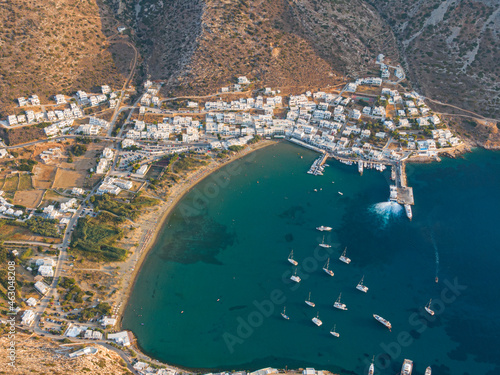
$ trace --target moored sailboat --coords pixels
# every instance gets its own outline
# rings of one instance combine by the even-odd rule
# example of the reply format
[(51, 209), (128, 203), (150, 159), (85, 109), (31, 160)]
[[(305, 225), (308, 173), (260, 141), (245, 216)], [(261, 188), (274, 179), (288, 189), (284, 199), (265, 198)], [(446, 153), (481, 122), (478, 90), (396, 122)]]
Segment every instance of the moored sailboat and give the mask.
[(281, 314), (284, 319), (289, 320), (289, 316), (287, 315), (286, 314), (286, 307), (284, 307), (283, 312)]
[(327, 244), (326, 245), (324, 241), (324, 237), (323, 235), (323, 239), (321, 244), (319, 244), (320, 247), (327, 248), (331, 248), (331, 245)]
[(342, 254), (339, 258), (341, 261), (347, 264), (349, 264), (351, 261), (351, 259), (347, 257), (346, 256), (346, 252), (347, 248), (345, 248), (344, 252)]
[(363, 276), (359, 283), (357, 284), (356, 289), (357, 289), (365, 293), (367, 293), (367, 292), (369, 288), (364, 285), (363, 283), (364, 279), (364, 274)]
[(338, 298), (334, 304), (334, 307), (341, 310), (347, 310), (347, 308), (345, 304), (341, 302), (341, 294), (342, 294), (341, 292)]
[(426, 312), (432, 316), (436, 313), (430, 308), (432, 300), (431, 298), (429, 302), (425, 307)]
[(330, 332), (333, 336), (338, 338), (340, 336), (338, 332), (336, 332), (336, 325), (334, 325), (334, 327)]
[(298, 262), (297, 261), (293, 259), (293, 249), (289, 255), (288, 260), (288, 261), (295, 266), (299, 265), (298, 264)]
[(329, 257), (324, 267), (323, 268), (324, 271), (331, 276), (334, 276), (334, 272), (333, 271), (329, 269)]
[(298, 283), (302, 280), (301, 279), (298, 275), (297, 277), (297, 269), (295, 269), (294, 274), (289, 278), (293, 281), (297, 283)]
[(315, 307), (315, 303), (311, 301), (311, 292), (309, 292), (309, 295), (308, 300), (305, 301), (306, 304), (312, 307)]

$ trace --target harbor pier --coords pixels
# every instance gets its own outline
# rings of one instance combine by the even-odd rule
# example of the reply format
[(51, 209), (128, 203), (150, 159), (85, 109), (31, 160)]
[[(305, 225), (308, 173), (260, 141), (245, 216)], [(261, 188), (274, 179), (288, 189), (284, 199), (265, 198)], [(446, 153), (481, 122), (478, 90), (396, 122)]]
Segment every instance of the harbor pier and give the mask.
[(414, 200), (413, 191), (412, 187), (408, 187), (407, 184), (405, 169), (405, 162), (397, 162), (395, 165), (395, 179), (397, 190), (397, 202), (403, 205), (414, 205)]

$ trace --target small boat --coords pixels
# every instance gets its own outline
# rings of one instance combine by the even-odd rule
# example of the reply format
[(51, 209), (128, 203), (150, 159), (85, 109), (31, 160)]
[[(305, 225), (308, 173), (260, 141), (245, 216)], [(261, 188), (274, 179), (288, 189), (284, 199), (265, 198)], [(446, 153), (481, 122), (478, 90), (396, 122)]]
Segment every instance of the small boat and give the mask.
[(364, 274), (363, 276), (359, 283), (357, 284), (356, 289), (357, 289), (365, 293), (367, 293), (367, 292), (369, 288), (364, 285), (363, 283), (364, 279)]
[(334, 304), (333, 306), (338, 309), (345, 310), (345, 311), (348, 310), (345, 304), (341, 302), (341, 292), (338, 298)]
[(372, 362), (369, 368), (368, 375), (373, 375), (374, 373), (374, 359), (373, 357)]
[(295, 282), (298, 283), (302, 280), (301, 279), (298, 275), (297, 277), (297, 271), (295, 268), (294, 275), (291, 276), (290, 279)]
[(317, 313), (317, 316), (312, 319), (313, 323), (318, 326), (320, 326), (324, 323), (319, 319), (319, 313)]
[(324, 248), (331, 248), (331, 245), (327, 244), (324, 243), (324, 237), (323, 235), (323, 239), (321, 244), (318, 245)]
[(305, 301), (306, 304), (312, 307), (315, 307), (315, 303), (313, 302), (311, 302), (311, 292), (309, 292), (309, 295), (308, 300)]
[(338, 338), (340, 336), (338, 332), (336, 332), (336, 325), (334, 325), (334, 327), (330, 332), (330, 334), (334, 335), (333, 336)]
[(426, 375), (431, 375), (431, 368), (429, 365), (426, 369), (425, 374)]
[(376, 314), (373, 314), (373, 317), (379, 322), (385, 326), (390, 330), (392, 329), (392, 326), (390, 322), (380, 316)]
[(425, 307), (426, 312), (430, 314), (432, 316), (436, 313), (430, 308), (432, 300), (431, 298), (429, 302)]
[(321, 231), (331, 231), (332, 229), (331, 227), (325, 226), (320, 226), (315, 228), (318, 230)]
[(299, 265), (298, 264), (298, 262), (297, 261), (293, 259), (293, 249), (289, 255), (288, 260), (288, 261), (295, 266)]
[(324, 271), (331, 276), (334, 276), (334, 272), (333, 271), (329, 269), (329, 257), (324, 267), (323, 268)]
[(413, 363), (411, 360), (407, 359), (405, 359), (403, 363), (401, 371), (401, 375), (411, 375), (412, 373), (413, 367)]
[(438, 283), (439, 281), (438, 277), (436, 275), (435, 279), (435, 283)]
[(410, 205), (408, 204), (404, 204), (404, 209), (405, 207), (406, 214), (409, 220), (412, 220), (412, 210)]
[(343, 193), (339, 191), (338, 193), (339, 195), (343, 195)]
[(281, 314), (281, 315), (284, 319), (289, 320), (289, 316), (287, 315), (286, 314), (286, 307), (284, 307), (284, 309), (282, 313)]
[(342, 254), (339, 258), (341, 261), (347, 264), (349, 264), (351, 261), (351, 259), (347, 257), (346, 256), (346, 249), (348, 248), (345, 248), (344, 252)]
[(316, 192), (319, 190), (315, 189), (313, 190)]

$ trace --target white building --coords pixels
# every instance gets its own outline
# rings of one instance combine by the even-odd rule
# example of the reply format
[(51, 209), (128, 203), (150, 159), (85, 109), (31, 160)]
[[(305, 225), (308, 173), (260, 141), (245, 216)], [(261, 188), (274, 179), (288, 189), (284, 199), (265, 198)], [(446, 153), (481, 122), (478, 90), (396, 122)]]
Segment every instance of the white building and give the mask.
[(33, 324), (35, 317), (35, 312), (32, 310), (25, 310), (21, 318), (21, 321), (23, 325), (30, 326)]
[(106, 336), (109, 340), (113, 340), (118, 344), (124, 346), (130, 346), (130, 339), (127, 331), (122, 331), (120, 332), (114, 333), (110, 333)]
[(32, 307), (36, 306), (37, 302), (37, 300), (35, 298), (31, 297), (26, 300), (26, 304), (31, 307)]
[(48, 292), (49, 288), (49, 286), (43, 282), (41, 281), (39, 281), (34, 284), (35, 289), (41, 294), (44, 295)]
[(103, 94), (107, 94), (111, 92), (111, 90), (109, 86), (108, 85), (105, 85), (101, 86), (102, 95)]
[(56, 96), (55, 94), (55, 100), (57, 104), (65, 104), (66, 102), (65, 96), (61, 94), (57, 94)]
[(38, 274), (39, 274), (44, 277), (53, 277), (54, 275), (54, 271), (52, 267), (50, 266), (43, 266), (45, 265), (38, 267)]

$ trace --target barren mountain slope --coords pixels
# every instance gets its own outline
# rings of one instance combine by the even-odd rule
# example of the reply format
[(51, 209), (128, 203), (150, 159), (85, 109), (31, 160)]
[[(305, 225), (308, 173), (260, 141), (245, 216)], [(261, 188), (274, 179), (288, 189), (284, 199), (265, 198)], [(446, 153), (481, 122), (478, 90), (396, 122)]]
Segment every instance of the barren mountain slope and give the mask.
[(397, 0), (369, 0), (380, 12), (392, 27), (399, 41), (401, 55), (407, 65), (411, 80), (426, 95), (435, 99), (463, 107), (489, 117), (498, 118), (500, 111), (500, 63), (500, 2), (496, 0), (417, 0), (413, 1)]
[(137, 2), (126, 0), (115, 0), (114, 8), (119, 16), (137, 29), (138, 42), (147, 56), (147, 71), (153, 79), (169, 79), (168, 88), (181, 90), (185, 92), (206, 92), (233, 81), (235, 76), (242, 75), (261, 80), (261, 84), (280, 86), (326, 85), (338, 82), (339, 75), (347, 74), (365, 74), (367, 62), (383, 49), (397, 61), (397, 51), (391, 30), (381, 19), (373, 8), (360, 0), (334, 0), (328, 1), (306, 0), (172, 0), (168, 1), (144, 0)]
[(78, 89), (88, 90), (95, 85), (109, 84), (116, 87), (124, 81), (120, 73), (122, 68), (126, 73), (130, 58), (119, 60), (121, 55), (127, 52), (115, 44), (107, 43), (105, 35), (106, 29), (109, 35), (116, 32), (116, 22), (112, 15), (102, 14), (94, 0), (61, 0), (57, 1), (37, 0), (2, 1), (0, 16), (0, 115), (11, 114), (16, 104), (15, 97), (37, 94), (43, 100), (52, 95), (59, 93), (69, 93)]

